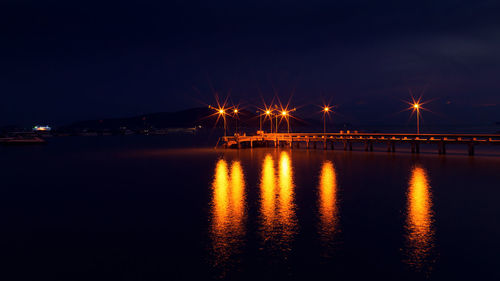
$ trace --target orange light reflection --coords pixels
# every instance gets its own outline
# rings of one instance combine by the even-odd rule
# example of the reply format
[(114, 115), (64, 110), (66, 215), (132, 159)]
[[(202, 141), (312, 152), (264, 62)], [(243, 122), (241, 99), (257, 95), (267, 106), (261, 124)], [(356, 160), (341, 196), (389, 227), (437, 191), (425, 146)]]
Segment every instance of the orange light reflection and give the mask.
[(431, 257), (431, 253), (434, 247), (434, 230), (433, 225), (434, 221), (432, 209), (432, 196), (426, 171), (419, 166), (415, 166), (412, 171), (412, 175), (409, 184), (409, 189), (407, 193), (407, 220), (406, 224), (407, 238), (407, 262), (411, 267), (420, 271), (426, 271), (430, 269)]
[(293, 171), (290, 158), (288, 152), (281, 152), (277, 171), (271, 154), (266, 155), (263, 162), (262, 169), (260, 188), (261, 195), (260, 196), (261, 229), (262, 237), (265, 248), (270, 248), (274, 252), (280, 252), (286, 257), (287, 253), (291, 251), (291, 243), (296, 233), (297, 225), (295, 212), (294, 193)]
[(321, 240), (326, 243), (331, 243), (336, 230), (338, 218), (337, 201), (337, 184), (336, 175), (333, 163), (330, 161), (325, 161), (322, 166), (319, 185), (319, 207), (320, 225), (319, 229)]
[(213, 261), (214, 267), (219, 267), (222, 276), (232, 256), (239, 251), (243, 243), (243, 239), (245, 234), (244, 222), (245, 218), (245, 187), (244, 174), (240, 162), (236, 161), (232, 162), (229, 171), (227, 163), (224, 159), (220, 159), (217, 163), (212, 187), (213, 191), (211, 210), (212, 215), (211, 226), (211, 230)]

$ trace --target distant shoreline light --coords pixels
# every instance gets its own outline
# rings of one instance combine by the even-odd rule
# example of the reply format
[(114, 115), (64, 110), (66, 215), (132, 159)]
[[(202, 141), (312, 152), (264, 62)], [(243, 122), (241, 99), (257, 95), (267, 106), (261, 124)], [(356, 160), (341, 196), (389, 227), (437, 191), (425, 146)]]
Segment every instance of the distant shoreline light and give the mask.
[(33, 127), (33, 131), (51, 131), (51, 127), (47, 125), (45, 126), (39, 126), (37, 125)]

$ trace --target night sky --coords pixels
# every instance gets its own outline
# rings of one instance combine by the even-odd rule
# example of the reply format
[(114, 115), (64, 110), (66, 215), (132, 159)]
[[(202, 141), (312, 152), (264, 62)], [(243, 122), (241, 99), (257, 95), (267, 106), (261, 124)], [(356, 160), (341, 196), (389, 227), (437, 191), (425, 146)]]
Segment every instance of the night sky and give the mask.
[(332, 100), (343, 120), (357, 124), (407, 122), (409, 113), (397, 113), (406, 107), (403, 101), (410, 98), (409, 89), (417, 96), (423, 93), (425, 100), (433, 100), (427, 106), (433, 113), (427, 113), (423, 120), (460, 126), (464, 124), (490, 124), (500, 121), (500, 2), (471, 0), (435, 1), (272, 1), (167, 1), (150, 2), (144, 1), (46, 1), (2, 0), (0, 6), (0, 125), (38, 123), (56, 125), (86, 119), (129, 116), (155, 112), (174, 111), (213, 103), (215, 90), (223, 96), (230, 92), (232, 101), (248, 106), (260, 103), (261, 96), (269, 101), (276, 92), (283, 101), (292, 96), (292, 106), (301, 106), (303, 116), (313, 115), (322, 100)]

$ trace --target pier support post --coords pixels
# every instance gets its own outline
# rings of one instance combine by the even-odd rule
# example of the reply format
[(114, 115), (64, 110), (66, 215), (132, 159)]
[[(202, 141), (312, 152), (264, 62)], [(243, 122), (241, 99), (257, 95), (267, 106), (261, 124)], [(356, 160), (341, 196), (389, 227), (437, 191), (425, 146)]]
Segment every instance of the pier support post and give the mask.
[(471, 141), (468, 145), (468, 152), (469, 156), (473, 156), (474, 154), (474, 143), (472, 142)]
[(415, 153), (415, 144), (413, 141), (411, 144), (411, 152), (412, 154)]
[(388, 141), (387, 144), (387, 152), (391, 152), (391, 142)]
[(300, 141), (297, 141), (296, 144), (296, 148), (300, 148)]
[(317, 149), (317, 143), (315, 140), (313, 143), (313, 148), (316, 149)]
[(395, 142), (392, 142), (391, 145), (391, 149), (393, 153), (396, 151), (395, 146)]
[(370, 141), (369, 148), (370, 152), (373, 152), (373, 142)]
[(367, 141), (365, 141), (365, 149), (364, 149), (366, 152), (369, 151), (369, 142)]
[(347, 143), (345, 140), (343, 143), (344, 147), (344, 151), (347, 151)]
[(335, 142), (331, 141), (331, 150), (334, 150), (334, 143)]
[(438, 154), (446, 154), (446, 149), (444, 141), (442, 141), (438, 143)]
[(415, 149), (417, 154), (419, 154), (420, 150), (419, 148), (419, 144), (418, 141), (415, 145)]
[(253, 140), (250, 140), (250, 148), (253, 148)]
[(306, 149), (309, 149), (310, 147), (310, 143), (308, 138), (306, 141)]
[(326, 138), (323, 143), (323, 149), (326, 150), (327, 150), (327, 145)]

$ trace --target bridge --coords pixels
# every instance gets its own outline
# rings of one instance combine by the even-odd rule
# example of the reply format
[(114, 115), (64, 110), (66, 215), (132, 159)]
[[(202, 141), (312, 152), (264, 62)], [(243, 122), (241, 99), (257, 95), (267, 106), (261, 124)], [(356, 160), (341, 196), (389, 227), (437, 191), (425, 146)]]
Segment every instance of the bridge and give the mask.
[(255, 135), (238, 135), (221, 137), (215, 147), (235, 148), (272, 147), (282, 147), (297, 148), (304, 147), (308, 149), (312, 148), (316, 149), (319, 146), (326, 150), (329, 146), (333, 151), (335, 145), (339, 145), (345, 150), (352, 150), (353, 144), (358, 143), (364, 144), (364, 151), (373, 151), (373, 144), (386, 144), (388, 152), (396, 152), (396, 144), (405, 144), (410, 145), (412, 153), (420, 153), (420, 144), (435, 144), (437, 148), (438, 154), (446, 154), (446, 144), (463, 144), (467, 150), (469, 155), (474, 155), (474, 147), (477, 145), (500, 145), (500, 134), (429, 134), (379, 133), (352, 133), (348, 131), (337, 133), (267, 133), (259, 132)]

